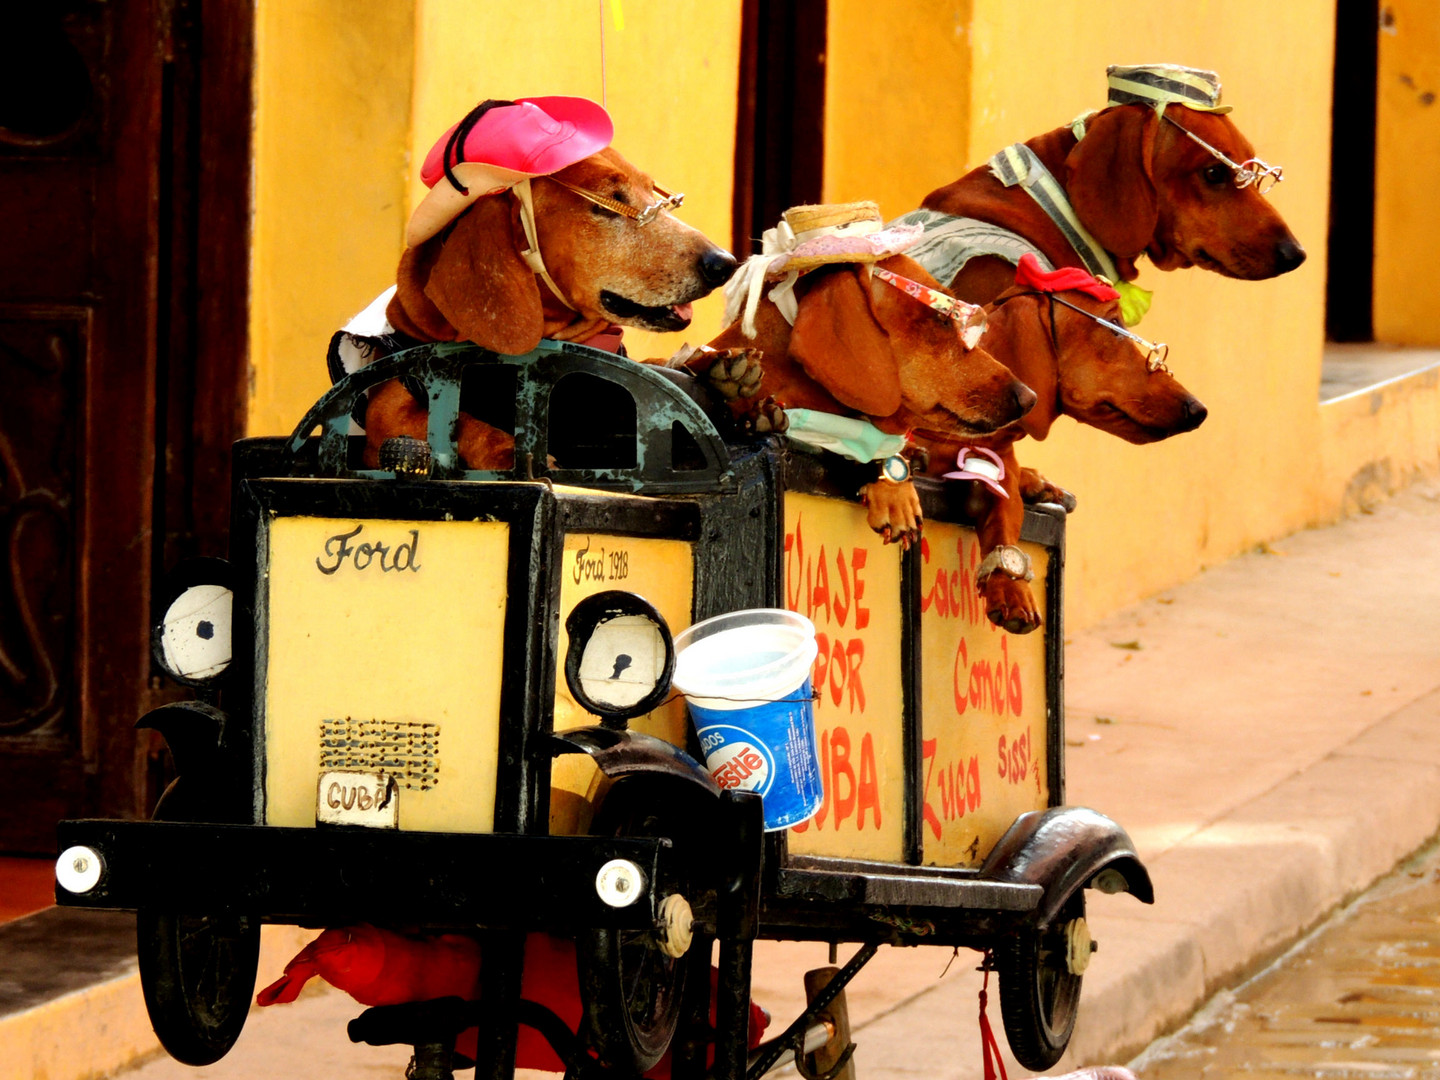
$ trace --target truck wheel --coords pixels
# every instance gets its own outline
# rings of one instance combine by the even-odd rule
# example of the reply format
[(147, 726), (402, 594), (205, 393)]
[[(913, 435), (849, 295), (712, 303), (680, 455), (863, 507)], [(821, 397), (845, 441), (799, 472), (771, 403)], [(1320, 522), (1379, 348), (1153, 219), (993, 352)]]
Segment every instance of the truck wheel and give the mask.
[[(669, 1046), (678, 1025), (686, 975), (694, 958), (666, 954), (667, 935), (658, 930), (621, 930), (594, 927), (577, 935), (577, 963), (584, 1010), (580, 1034), (602, 1063), (642, 1074), (654, 1066)], [(623, 784), (614, 790), (598, 814), (592, 834), (622, 837), (669, 837), (683, 852), (682, 830), (671, 826), (672, 815), (666, 813), (666, 801), (652, 789), (627, 792)], [(677, 880), (650, 883), (656, 898), (685, 894), (684, 882)]]
[[(228, 913), (189, 914), (140, 907), (137, 913), (137, 941), (140, 980), (147, 1010), (157, 1036), (169, 1055), (189, 1066), (209, 1065), (223, 1057), (236, 1041), (245, 1022), (255, 987), (261, 930), (258, 918)], [(187, 821), (176, 796), (178, 781), (163, 795), (154, 815), (156, 820)]]
[[(1088, 935), (1084, 931), (1084, 889), (1077, 888), (1048, 927), (997, 944), (995, 951), (1002, 1017), (1010, 1048), (1017, 1061), (1030, 1070), (1043, 1071), (1053, 1066), (1064, 1053), (1074, 1029), (1081, 989), (1083, 966), (1090, 950)], [(1075, 940), (1082, 937), (1085, 956), (1080, 959), (1072, 956)]]
[(260, 930), (258, 921), (245, 916), (229, 914), (189, 915), (141, 908), (137, 913), (138, 954), (141, 984), (149, 1016), (159, 1040), (170, 1055), (186, 1065), (201, 1066), (217, 1062), (233, 1046), (245, 1022), (253, 994), (258, 963)]

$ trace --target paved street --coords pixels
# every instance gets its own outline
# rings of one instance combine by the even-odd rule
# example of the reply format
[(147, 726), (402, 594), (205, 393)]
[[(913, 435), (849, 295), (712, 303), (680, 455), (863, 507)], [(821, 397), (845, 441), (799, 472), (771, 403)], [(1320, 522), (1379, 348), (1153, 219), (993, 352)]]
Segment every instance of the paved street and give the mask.
[(1380, 1080), (1415, 1080), (1440, 1076), (1440, 848), (1432, 847), (1327, 923), (1270, 968), (1231, 993), (1222, 993), (1180, 1032), (1153, 1045), (1133, 1066), (1142, 1080), (1279, 1080), (1304, 1076), (1325, 1080), (1362, 1076)]

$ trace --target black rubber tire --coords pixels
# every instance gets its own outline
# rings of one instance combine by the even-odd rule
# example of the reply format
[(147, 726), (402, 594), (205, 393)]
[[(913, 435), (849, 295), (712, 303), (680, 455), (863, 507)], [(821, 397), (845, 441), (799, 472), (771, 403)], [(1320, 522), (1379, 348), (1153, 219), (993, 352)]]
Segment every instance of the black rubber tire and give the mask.
[[(580, 1037), (604, 1065), (639, 1074), (655, 1066), (671, 1043), (678, 1026), (686, 978), (695, 961), (694, 950), (677, 960), (663, 954), (653, 932), (592, 928), (577, 934), (577, 964), (583, 1008)], [(602, 807), (591, 830), (593, 835), (670, 838), (679, 850), (685, 850), (683, 829), (675, 826), (674, 804), (648, 784), (643, 791), (632, 783), (616, 786)], [(685, 894), (685, 881), (673, 880), (652, 883), (658, 897), (677, 892)]]
[(242, 915), (187, 915), (141, 908), (137, 913), (137, 941), (141, 985), (152, 1026), (165, 1050), (179, 1062), (193, 1066), (210, 1065), (223, 1057), (236, 1042), (245, 1022), (255, 987), (260, 938), (260, 922)]
[[(232, 914), (187, 914), (143, 908), (137, 910), (137, 948), (141, 986), (151, 1023), (164, 1049), (177, 1060), (191, 1066), (210, 1065), (224, 1056), (235, 1043), (245, 1023), (254, 992), (260, 943), (260, 921), (254, 917)], [(187, 821), (177, 794), (178, 781), (163, 795), (154, 815), (156, 820)]]
[(1077, 889), (1061, 908), (1055, 919), (1045, 929), (1003, 941), (995, 947), (995, 962), (998, 973), (1000, 1001), (1003, 1023), (1012, 1053), (1021, 1065), (1036, 1072), (1049, 1069), (1061, 1058), (1070, 1040), (1078, 1011), (1083, 976), (1070, 973), (1066, 961), (1066, 925), (1084, 915), (1083, 889)]

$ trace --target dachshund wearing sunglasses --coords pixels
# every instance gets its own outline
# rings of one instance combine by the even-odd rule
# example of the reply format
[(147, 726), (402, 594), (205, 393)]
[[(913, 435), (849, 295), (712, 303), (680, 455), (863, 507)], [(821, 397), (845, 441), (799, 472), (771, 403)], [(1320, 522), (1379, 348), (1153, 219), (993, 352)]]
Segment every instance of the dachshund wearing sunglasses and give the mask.
[(976, 525), (982, 560), (977, 580), (990, 620), (1014, 634), (1033, 631), (1042, 618), (1018, 560), (1026, 561), (1017, 549), (1026, 501), (1072, 502), (1072, 497), (1018, 465), (1013, 444), (1027, 436), (1042, 440), (1062, 414), (1135, 444), (1153, 443), (1196, 428), (1206, 419), (1207, 409), (1171, 375), (1164, 363), (1165, 347), (1147, 342), (1123, 328), (1116, 292), (1074, 267), (1045, 275), (1032, 255), (1025, 255), (1011, 285), (987, 307), (987, 326), (980, 345), (1038, 394), (1038, 403), (1022, 419), (987, 437), (944, 440), (923, 432), (919, 440), (929, 452), (928, 474), (940, 476), (951, 469), (962, 446), (985, 448), (998, 456), (1003, 466), (1004, 499), (983, 483), (971, 482), (967, 508)]
[[(540, 251), (556, 290), (544, 283), (520, 254), (527, 246), (518, 197), (504, 193), (479, 198), (445, 230), (402, 254), (397, 273), (397, 290), (386, 311), (392, 327), (418, 341), (469, 341), (497, 353), (522, 354), (534, 349), (542, 338), (583, 342), (620, 325), (655, 331), (679, 331), (691, 323), (693, 303), (729, 279), (737, 264), (732, 255), (668, 212), (678, 199), (659, 193), (649, 177), (609, 148), (530, 183)], [(383, 441), (397, 435), (425, 440), (427, 409), (397, 380), (373, 392), (366, 415), (366, 465), (375, 468)], [(458, 436), (459, 453), (470, 469), (512, 469), (513, 437), (463, 413)]]
[[(1227, 116), (1170, 105), (1161, 116), (1147, 104), (1126, 104), (1103, 109), (1087, 120), (1080, 140), (1068, 125), (1026, 141), (1064, 190), (1082, 225), (1111, 256), (1123, 281), (1136, 278), (1136, 260), (1144, 253), (1161, 271), (1198, 266), (1235, 279), (1262, 280), (1290, 272), (1305, 260), (1305, 251), (1263, 194), (1279, 171), (1254, 160), (1253, 147)], [(1007, 187), (985, 165), (926, 196), (923, 208), (988, 222), (1020, 234), (1057, 267), (1084, 265), (1062, 232), (1020, 185)], [(973, 303), (988, 303), (1013, 284), (1014, 265), (995, 255), (980, 255), (967, 262), (950, 283), (956, 295)]]
[[(966, 348), (962, 324), (857, 263), (844, 263), (810, 270), (796, 282), (797, 313), (793, 327), (769, 298), (760, 301), (755, 320), (756, 338), (747, 338), (738, 320), (709, 344), (716, 350), (758, 350), (765, 366), (755, 397), (776, 400), (788, 407), (865, 418), (886, 433), (900, 434), (921, 428), (960, 440), (994, 432), (1024, 415), (1034, 404), (1035, 394), (982, 348)], [(907, 546), (919, 538), (922, 522), (920, 503), (912, 483), (877, 480), (862, 487), (869, 526), (886, 540)], [(917, 262), (901, 254), (879, 260), (874, 266), (950, 299)], [(749, 407), (736, 399), (730, 406), (737, 417), (744, 416)], [(687, 366), (709, 362), (697, 357)]]

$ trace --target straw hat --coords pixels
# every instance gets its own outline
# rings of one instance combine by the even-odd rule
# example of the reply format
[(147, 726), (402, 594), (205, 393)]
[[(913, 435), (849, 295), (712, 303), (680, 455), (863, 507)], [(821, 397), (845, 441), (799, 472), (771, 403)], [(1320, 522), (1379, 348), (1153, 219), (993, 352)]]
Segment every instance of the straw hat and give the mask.
[[(823, 265), (839, 263), (870, 264), (904, 251), (918, 241), (924, 232), (905, 225), (886, 230), (877, 204), (871, 200), (851, 203), (806, 205), (786, 210), (776, 230), (775, 255), (768, 264), (767, 277), (778, 277), (807, 271)], [(766, 254), (772, 254), (768, 242)]]
[(724, 288), (726, 325), (741, 317), (743, 333), (752, 338), (756, 336), (755, 314), (766, 282), (780, 282), (767, 294), (785, 318), (793, 324), (798, 308), (792, 289), (802, 273), (827, 264), (871, 264), (907, 249), (923, 239), (924, 229), (922, 225), (897, 225), (884, 227), (878, 206), (873, 200), (852, 203), (803, 205), (785, 211), (780, 222), (762, 235), (762, 253), (746, 260)]
[[(584, 98), (552, 96), (517, 99), (513, 102), (485, 102), (450, 129), (432, 146), (421, 170), (422, 181), (431, 189), (414, 212), (407, 228), (406, 244), (413, 247), (434, 236), (480, 197), (501, 193), (523, 180), (556, 172), (608, 146), (613, 136), (613, 123), (603, 106)], [(444, 174), (446, 163), (462, 189), (455, 187)], [(462, 127), (466, 128), (459, 139), (453, 138)]]

